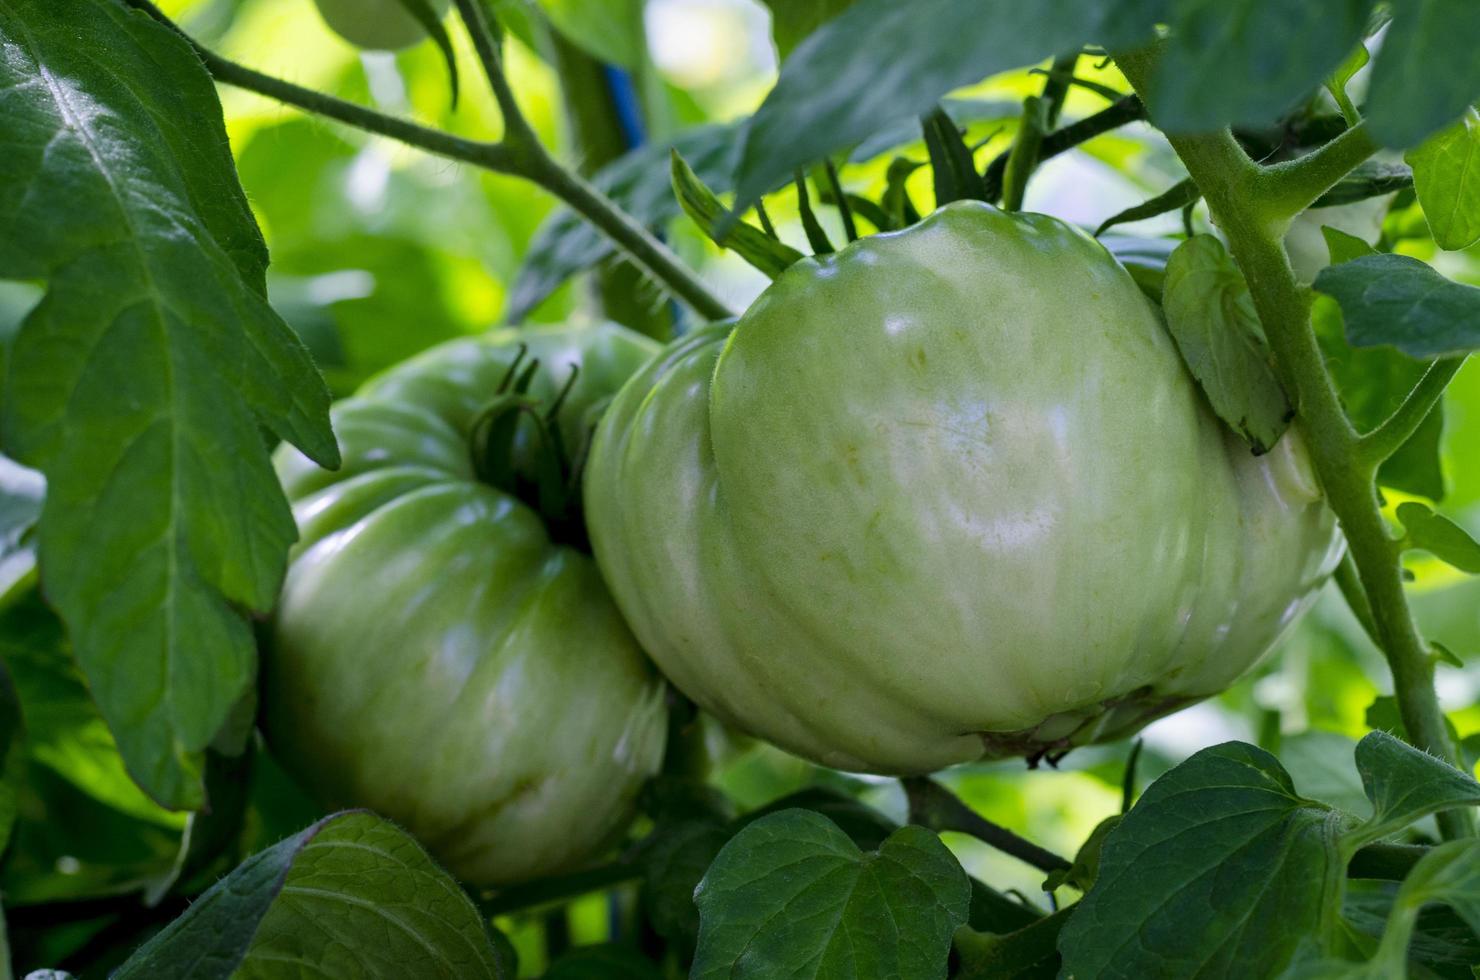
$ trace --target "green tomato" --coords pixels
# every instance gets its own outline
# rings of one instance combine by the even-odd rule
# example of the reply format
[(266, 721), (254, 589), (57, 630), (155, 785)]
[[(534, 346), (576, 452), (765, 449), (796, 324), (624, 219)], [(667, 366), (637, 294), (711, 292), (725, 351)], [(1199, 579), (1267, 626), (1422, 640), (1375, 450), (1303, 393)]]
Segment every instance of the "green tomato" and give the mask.
[[(567, 445), (577, 445), (589, 412), (653, 354), (657, 345), (618, 326), (496, 333), (445, 343), (377, 377), (331, 413), (345, 462), (338, 472), (325, 471), (288, 446), (275, 459), (300, 531), (266, 646), (263, 692), (266, 737), (287, 766), (329, 807), (365, 806), (409, 828), (454, 874), (477, 885), (504, 884), (577, 866), (625, 829), (642, 782), (659, 768), (666, 735), (665, 689), (624, 623), (588, 554), (553, 541), (536, 510), (475, 478), (470, 431), (509, 370), (521, 342), (541, 364), (529, 393), (549, 398), (577, 364), (580, 372), (558, 416)], [(523, 429), (513, 448), (517, 470), (535, 467), (534, 441)]]
[[(418, 43), (426, 38), (426, 31), (400, 0), (314, 0), (323, 19), (333, 31), (352, 44), (365, 49), (378, 50), (398, 50)], [(438, 17), (446, 14), (451, 0), (431, 0), (431, 4)]]
[(1049, 752), (1129, 734), (1152, 719), (1220, 691), (1256, 662), (1312, 599), (1343, 547), (1296, 433), (1258, 459), (1210, 413), (1152, 307), (1128, 274), (1098, 243), (1056, 219), (961, 201), (905, 231), (863, 239), (833, 256), (800, 262), (778, 278), (733, 327), (707, 327), (674, 344), (624, 386), (600, 425), (587, 470), (586, 515), (598, 561), (632, 629), (673, 683), (720, 718), (824, 765), (882, 773), (919, 773), (982, 757)]

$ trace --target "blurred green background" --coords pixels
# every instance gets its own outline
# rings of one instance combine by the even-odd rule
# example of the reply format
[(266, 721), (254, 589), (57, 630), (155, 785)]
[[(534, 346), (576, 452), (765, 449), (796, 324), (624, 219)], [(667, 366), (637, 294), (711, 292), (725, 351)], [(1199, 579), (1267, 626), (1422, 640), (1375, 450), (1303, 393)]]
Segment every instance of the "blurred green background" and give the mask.
[[(450, 163), (228, 88), (222, 98), (241, 178), (272, 252), (270, 288), (274, 304), (307, 341), (336, 394), (347, 394), (369, 375), (435, 343), (502, 322), (523, 256), (557, 202), (525, 182)], [(129, 892), (164, 880), (186, 818), (158, 809), (129, 782), (48, 614), (25, 603), (7, 612), (1, 647), (28, 707), (28, 776), (13, 855), (1, 880), (19, 967), (55, 963), (113, 921), (78, 915), (76, 924), (48, 930), (41, 946), (24, 940), (28, 904)], [(1149, 727), (1139, 773), (1141, 784), (1203, 746), (1235, 738), (1277, 747), (1302, 792), (1363, 805), (1349, 749), (1370, 724), (1387, 725), (1392, 716), (1377, 699), (1392, 690), (1386, 668), (1332, 589), (1262, 666), (1228, 693)], [(431, 43), (395, 55), (359, 52), (327, 31), (309, 0), (169, 0), (161, 5), (200, 40), (237, 60), (291, 80), (477, 138), (496, 137), (500, 124), (463, 37), (453, 31), (463, 75), (462, 97), (452, 105), (445, 62)], [(764, 96), (777, 70), (768, 11), (754, 0), (634, 0), (610, 5), (612, 20), (582, 42), (626, 63), (650, 139), (665, 139), (693, 125), (742, 119)], [(961, 767), (943, 778), (981, 813), (1061, 853), (1071, 854), (1100, 820), (1118, 810), (1127, 744), (1075, 751), (1058, 767), (1028, 771), (1020, 761)], [(1030, 187), (1027, 206), (1092, 228), (1108, 216), (1164, 190), (1181, 176), (1169, 149), (1146, 128), (1130, 127), (1047, 162)], [(1480, 736), (1480, 583), (1420, 557), (1413, 562), (1415, 603), (1426, 631), (1466, 659), (1467, 668), (1439, 667), (1440, 695), (1461, 736)], [(568, 163), (592, 170), (602, 149), (581, 142), (566, 107), (593, 103), (579, 79), (565, 92), (553, 63), (571, 64), (571, 45), (536, 33), (509, 44), (508, 69), (522, 105), (538, 132)], [(897, 782), (827, 773), (757, 743), (730, 752), (715, 779), (746, 808), (817, 782), (852, 787), (896, 819), (905, 815)], [(1469, 364), (1449, 394), (1443, 453), (1450, 487), (1444, 511), (1480, 534), (1480, 365)], [(251, 780), (250, 848), (263, 846), (313, 820), (313, 808), (268, 758), (260, 759)], [(988, 154), (1009, 145), (1021, 96), (1042, 82), (1024, 71), (960, 92), (972, 139), (989, 141)], [(734, 307), (742, 307), (766, 284), (762, 275), (710, 246), (681, 218), (666, 235)], [(893, 156), (926, 157), (917, 135), (906, 130), (871, 141), (842, 171), (848, 189), (876, 196)], [(1042, 903), (1040, 874), (973, 841), (947, 835), (969, 871), (1000, 889), (1016, 889)], [(1436, 255), (1423, 238), (1399, 243), (1452, 277), (1480, 284), (1480, 251)], [(595, 314), (589, 287), (567, 284), (531, 313), (534, 322)], [(600, 941), (608, 925), (604, 903), (582, 902), (572, 920), (575, 941)], [(655, 288), (640, 287), (625, 313), (663, 325), (674, 308)], [(768, 205), (783, 238), (805, 248), (793, 194), (780, 193)], [(529, 926), (506, 922), (532, 973), (542, 956)], [(1105, 105), (1102, 95), (1076, 87), (1064, 113), (1071, 120)], [(1120, 229), (1144, 235), (1175, 233), (1182, 225), (1175, 214)], [(930, 200), (929, 176), (921, 169), (907, 186), (923, 210)], [(1416, 210), (1389, 217), (1391, 230), (1423, 228)], [(843, 240), (833, 209), (822, 209), (835, 241)], [(1113, 71), (1083, 73), (1114, 86)], [(604, 276), (635, 277), (607, 266)]]

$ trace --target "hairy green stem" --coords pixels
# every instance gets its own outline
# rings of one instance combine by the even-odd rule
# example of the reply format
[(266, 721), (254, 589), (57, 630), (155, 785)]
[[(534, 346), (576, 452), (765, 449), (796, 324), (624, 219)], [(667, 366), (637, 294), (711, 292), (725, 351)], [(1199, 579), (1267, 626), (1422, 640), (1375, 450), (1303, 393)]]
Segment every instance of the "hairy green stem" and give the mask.
[(1334, 575), (1335, 580), (1348, 606), (1373, 644), (1381, 649), (1381, 640), (1366, 593), (1362, 589), (1359, 573), (1349, 551), (1343, 557)]
[(1448, 385), (1466, 361), (1464, 355), (1435, 360), (1393, 414), (1372, 431), (1360, 439), (1359, 450), (1363, 462), (1375, 467), (1394, 455), (1413, 435), (1437, 405)]
[[(1459, 761), (1434, 689), (1434, 664), (1410, 612), (1398, 552), (1380, 508), (1373, 465), (1360, 459), (1358, 437), (1343, 410), (1311, 326), (1309, 294), (1297, 284), (1281, 241), (1279, 215), (1301, 198), (1315, 199), (1370, 153), (1363, 129), (1336, 149), (1318, 151), (1303, 159), (1315, 161), (1298, 171), (1279, 171), (1272, 177), (1250, 160), (1227, 129), (1200, 135), (1169, 135), (1171, 144), (1198, 185), (1245, 276), (1260, 319), (1274, 353), (1277, 373), (1298, 407), (1297, 422), (1329, 504), (1341, 524), (1391, 672), (1402, 720), (1414, 745), (1456, 765)], [(1157, 54), (1154, 46), (1117, 57), (1121, 70), (1136, 90), (1145, 92)], [(1441, 831), (1447, 839), (1470, 835), (1472, 825), (1469, 813), (1457, 809), (1438, 815)]]
[(1359, 124), (1308, 154), (1287, 162), (1261, 168), (1258, 179), (1258, 191), (1253, 201), (1273, 229), (1282, 234), (1292, 219), (1311, 205), (1342, 178), (1371, 156), (1378, 148), (1364, 124)]
[[(706, 318), (721, 319), (734, 314), (668, 247), (599, 190), (559, 165), (533, 136), (513, 100), (496, 56), (484, 57), (485, 70), (498, 79), (494, 93), (505, 113), (506, 140), (492, 142), (471, 140), (402, 119), (267, 75), (216, 54), (186, 35), (149, 0), (123, 0), (174, 30), (190, 44), (216, 81), (261, 94), (297, 108), (411, 145), (433, 154), (493, 171), (527, 179), (558, 197), (581, 216), (609, 236), (632, 261)], [(458, 0), (460, 6), (473, 0)]]
[(1067, 95), (1079, 55), (1077, 51), (1072, 54), (1059, 57), (1052, 64), (1040, 96), (1025, 99), (1019, 128), (1008, 158), (1003, 176), (1003, 206), (1005, 210), (1016, 211), (1021, 209), (1028, 181), (1042, 158), (1042, 145), (1046, 136), (1055, 126)]

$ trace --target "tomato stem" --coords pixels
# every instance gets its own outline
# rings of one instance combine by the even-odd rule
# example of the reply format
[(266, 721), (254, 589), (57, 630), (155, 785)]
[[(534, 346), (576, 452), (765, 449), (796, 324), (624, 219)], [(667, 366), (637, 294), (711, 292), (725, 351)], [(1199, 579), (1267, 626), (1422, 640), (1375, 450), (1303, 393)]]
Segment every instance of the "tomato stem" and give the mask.
[[(1463, 769), (1434, 689), (1434, 660), (1414, 620), (1405, 594), (1400, 556), (1380, 507), (1375, 465), (1360, 452), (1362, 443), (1342, 407), (1310, 322), (1310, 294), (1298, 285), (1282, 243), (1282, 231), (1295, 210), (1312, 202), (1371, 154), (1376, 146), (1359, 126), (1291, 165), (1264, 169), (1250, 159), (1227, 129), (1199, 135), (1168, 135), (1168, 139), (1201, 191), (1244, 275), (1275, 357), (1276, 372), (1297, 405), (1297, 419), (1328, 502), (1342, 526), (1379, 643), (1393, 674), (1396, 698), (1408, 738), (1414, 745)], [(1133, 88), (1145, 93), (1160, 49), (1156, 44), (1117, 56), (1117, 63)], [(1472, 816), (1465, 810), (1451, 810), (1437, 815), (1442, 835), (1451, 839), (1473, 834)]]
[[(174, 31), (190, 45), (216, 81), (260, 94), (311, 113), (413, 146), (433, 154), (495, 172), (524, 178), (549, 192), (607, 235), (635, 264), (703, 316), (716, 320), (733, 316), (733, 312), (670, 248), (597, 188), (557, 163), (534, 135), (509, 89), (486, 20), (481, 20), (485, 40), (474, 39), (505, 119), (505, 135), (498, 141), (472, 140), (396, 117), (262, 73), (222, 57), (190, 37), (149, 0), (123, 0)], [(458, 0), (459, 8), (472, 5), (474, 0)]]

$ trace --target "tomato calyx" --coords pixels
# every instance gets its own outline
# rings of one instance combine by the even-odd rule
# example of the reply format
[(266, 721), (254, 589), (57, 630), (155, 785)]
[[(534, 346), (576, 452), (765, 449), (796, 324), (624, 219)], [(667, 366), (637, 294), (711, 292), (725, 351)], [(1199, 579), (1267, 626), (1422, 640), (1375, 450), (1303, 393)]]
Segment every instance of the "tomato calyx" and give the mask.
[(566, 445), (557, 418), (579, 375), (579, 366), (575, 364), (555, 397), (547, 403), (528, 391), (540, 367), (539, 358), (527, 358), (528, 346), (522, 343), (492, 399), (477, 416), (470, 430), (469, 446), (476, 478), (521, 500), (541, 515), (552, 540), (587, 552), (591, 551), (580, 501), (580, 470), (589, 436), (572, 453)]

